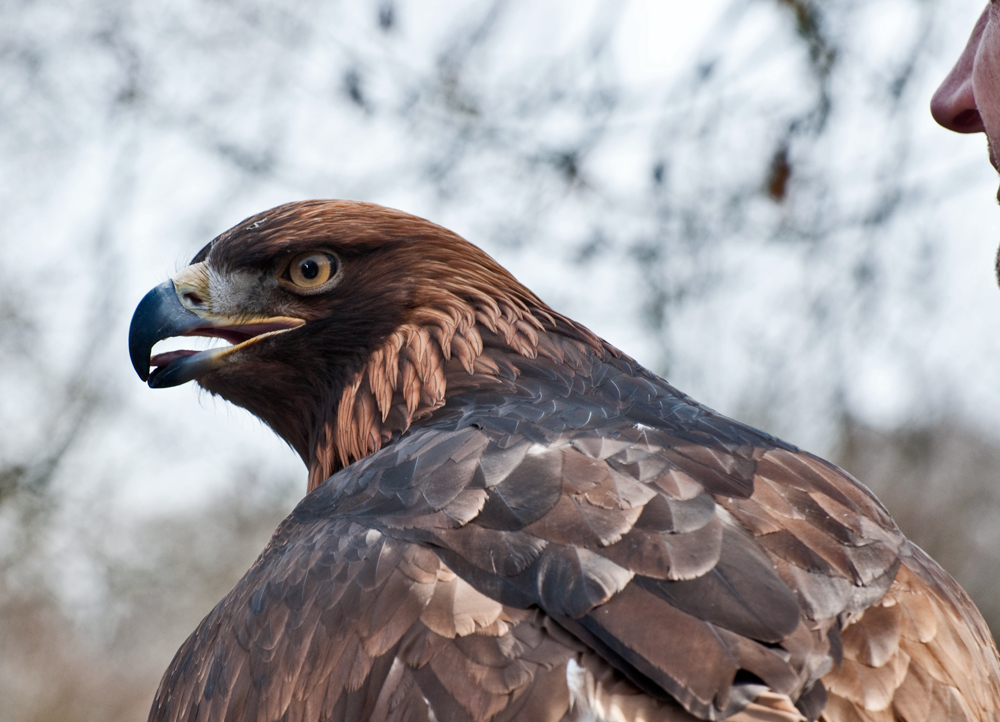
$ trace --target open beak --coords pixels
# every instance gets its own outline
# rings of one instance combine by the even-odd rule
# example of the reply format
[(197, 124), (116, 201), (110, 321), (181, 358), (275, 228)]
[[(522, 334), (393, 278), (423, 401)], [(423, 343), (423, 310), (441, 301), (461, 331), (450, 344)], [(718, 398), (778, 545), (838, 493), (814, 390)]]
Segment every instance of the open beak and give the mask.
[[(129, 350), (132, 363), (139, 377), (152, 388), (161, 388), (179, 385), (195, 379), (222, 366), (229, 355), (262, 339), (300, 327), (306, 322), (299, 318), (251, 316), (229, 317), (214, 316), (207, 312), (187, 308), (181, 301), (173, 280), (169, 280), (150, 291), (141, 301), (134, 312), (129, 331)], [(153, 346), (159, 341), (176, 336), (202, 336), (222, 338), (233, 345), (203, 351), (181, 350), (151, 356)]]

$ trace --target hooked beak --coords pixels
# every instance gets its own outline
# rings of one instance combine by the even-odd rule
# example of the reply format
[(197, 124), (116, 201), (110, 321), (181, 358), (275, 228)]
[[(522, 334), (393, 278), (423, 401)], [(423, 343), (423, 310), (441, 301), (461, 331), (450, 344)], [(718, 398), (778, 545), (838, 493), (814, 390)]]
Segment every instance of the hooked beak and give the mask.
[[(179, 385), (195, 379), (222, 366), (230, 354), (260, 340), (304, 325), (305, 320), (288, 317), (218, 317), (204, 311), (189, 309), (182, 303), (174, 280), (169, 280), (150, 291), (139, 303), (132, 317), (129, 334), (129, 350), (132, 363), (139, 377), (152, 388), (163, 388)], [(203, 336), (223, 338), (234, 345), (202, 351), (185, 350), (168, 352), (150, 357), (153, 346), (159, 341), (176, 336)]]

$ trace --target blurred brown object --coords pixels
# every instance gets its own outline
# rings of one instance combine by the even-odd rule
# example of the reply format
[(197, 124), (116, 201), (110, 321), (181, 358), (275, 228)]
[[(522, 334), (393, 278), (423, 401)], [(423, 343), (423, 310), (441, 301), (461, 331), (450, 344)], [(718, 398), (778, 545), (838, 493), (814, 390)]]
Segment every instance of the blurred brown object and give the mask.
[(88, 547), (79, 551), (93, 565), (85, 571), (60, 568), (58, 530), (46, 513), (23, 512), (37, 501), (24, 492), (8, 497), (0, 508), (0, 531), (34, 543), (20, 544), (14, 554), (0, 553), (0, 722), (125, 722), (145, 719), (159, 679), (180, 643), (243, 574), (293, 504), (288, 492), (301, 486), (301, 479), (265, 484), (249, 472), (237, 472), (226, 492), (193, 509), (152, 518), (124, 518), (112, 515), (92, 519), (103, 545), (76, 538)]
[(1000, 630), (1000, 455), (1000, 444), (957, 420), (945, 419), (929, 426), (880, 431), (853, 419), (846, 419), (842, 426), (841, 447), (835, 461), (873, 490), (890, 511), (902, 531), (954, 576), (976, 602), (996, 639)]

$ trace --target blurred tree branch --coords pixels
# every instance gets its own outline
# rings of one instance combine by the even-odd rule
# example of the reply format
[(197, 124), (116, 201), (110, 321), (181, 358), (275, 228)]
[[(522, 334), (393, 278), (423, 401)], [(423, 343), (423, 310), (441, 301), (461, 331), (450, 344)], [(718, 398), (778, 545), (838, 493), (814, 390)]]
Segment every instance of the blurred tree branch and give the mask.
[[(573, 16), (517, 0), (470, 0), (442, 12), (416, 2), (378, 2), (93, 3), (8, 3), (0, 35), (0, 157), (10, 170), (0, 194), (9, 213), (0, 250), (0, 604), (0, 699), (0, 721), (65, 718), (115, 720), (140, 715), (172, 650), (242, 571), (289, 507), (295, 482), (248, 473), (256, 459), (212, 460), (202, 473), (227, 479), (203, 509), (122, 513), (117, 497), (136, 473), (120, 437), (135, 438), (165, 467), (177, 462), (153, 442), (171, 420), (142, 417), (110, 358), (124, 358), (124, 326), (135, 300), (130, 282), (148, 246), (156, 245), (156, 258), (183, 257), (243, 214), (301, 196), (342, 196), (397, 203), (426, 214), (511, 260), (571, 271), (544, 277), (560, 307), (587, 323), (629, 326), (646, 345), (640, 358), (698, 397), (798, 442), (840, 449), (843, 464), (876, 487), (907, 532), (956, 573), (998, 625), (997, 556), (990, 521), (996, 513), (994, 439), (953, 419), (948, 386), (935, 386), (921, 322), (935, 310), (941, 244), (930, 209), (966, 187), (962, 167), (943, 180), (923, 170), (912, 118), (925, 111), (927, 52), (951, 4), (908, 0), (884, 48), (863, 41), (879, 3), (745, 0), (728, 1), (684, 67), (654, 82), (629, 79), (620, 35), (629, 7), (616, 1), (573, 5)], [(910, 424), (878, 431), (862, 421), (860, 367), (876, 348), (892, 354), (916, 399)]]

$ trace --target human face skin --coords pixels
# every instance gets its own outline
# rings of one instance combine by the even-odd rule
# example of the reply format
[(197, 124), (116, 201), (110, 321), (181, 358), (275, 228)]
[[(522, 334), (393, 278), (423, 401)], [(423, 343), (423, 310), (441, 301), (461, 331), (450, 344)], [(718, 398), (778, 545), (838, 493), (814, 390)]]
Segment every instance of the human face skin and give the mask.
[(991, 164), (1000, 172), (1000, 71), (1000, 0), (988, 4), (975, 26), (966, 47), (954, 67), (933, 96), (931, 103), (931, 114), (940, 125), (959, 133), (985, 132), (987, 139)]

